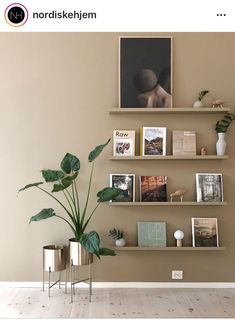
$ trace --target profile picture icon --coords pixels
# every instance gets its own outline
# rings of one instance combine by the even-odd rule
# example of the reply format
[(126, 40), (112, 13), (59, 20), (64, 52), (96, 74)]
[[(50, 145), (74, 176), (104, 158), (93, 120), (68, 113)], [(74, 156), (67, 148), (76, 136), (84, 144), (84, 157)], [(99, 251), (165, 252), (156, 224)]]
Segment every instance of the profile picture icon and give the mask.
[(19, 3), (13, 3), (7, 7), (4, 14), (6, 22), (10, 25), (14, 27), (18, 27), (22, 26), (27, 22), (28, 18), (28, 11), (25, 6)]

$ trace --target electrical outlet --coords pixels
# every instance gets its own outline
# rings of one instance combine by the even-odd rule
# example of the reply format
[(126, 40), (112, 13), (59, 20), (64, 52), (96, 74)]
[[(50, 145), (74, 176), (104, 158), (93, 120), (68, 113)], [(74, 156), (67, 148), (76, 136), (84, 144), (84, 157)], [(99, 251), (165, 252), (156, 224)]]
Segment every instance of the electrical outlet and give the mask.
[(183, 278), (183, 271), (181, 270), (173, 270), (172, 273), (172, 279), (182, 280)]

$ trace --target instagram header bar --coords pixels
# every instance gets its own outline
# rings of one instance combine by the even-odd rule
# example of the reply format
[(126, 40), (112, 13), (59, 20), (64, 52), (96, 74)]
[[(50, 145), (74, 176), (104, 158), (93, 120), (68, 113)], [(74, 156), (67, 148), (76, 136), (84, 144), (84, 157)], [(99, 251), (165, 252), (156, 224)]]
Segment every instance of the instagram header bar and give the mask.
[(235, 31), (235, 15), (234, 17), (235, 4), (234, 0), (173, 0), (148, 0), (144, 1), (134, 0), (73, 0), (59, 1), (52, 0), (48, 1), (44, 0), (20, 0), (21, 2), (14, 2), (4, 0), (0, 2), (0, 31), (39, 32), (77, 32), (82, 31), (103, 32), (108, 31), (113, 32), (117, 31), (130, 32), (145, 32), (194, 31)]

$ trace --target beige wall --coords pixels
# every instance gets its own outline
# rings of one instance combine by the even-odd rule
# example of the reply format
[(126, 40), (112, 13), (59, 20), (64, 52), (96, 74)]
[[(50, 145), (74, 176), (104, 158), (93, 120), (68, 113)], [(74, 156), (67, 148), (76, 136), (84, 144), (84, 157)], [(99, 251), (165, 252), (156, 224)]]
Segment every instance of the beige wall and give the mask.
[[(198, 150), (204, 145), (211, 154), (215, 150), (216, 135), (213, 129), (216, 121), (221, 115), (131, 115), (121, 116), (109, 115), (109, 108), (118, 106), (118, 40), (119, 34), (115, 33), (43, 33), (29, 34), (0, 34), (1, 57), (0, 62), (0, 101), (1, 107), (0, 128), (1, 164), (0, 204), (1, 228), (0, 236), (1, 252), (0, 281), (34, 281), (41, 280), (42, 246), (51, 243), (67, 243), (67, 239), (72, 236), (66, 225), (55, 219), (29, 225), (29, 217), (45, 207), (58, 207), (36, 189), (17, 195), (17, 190), (27, 183), (41, 180), (40, 170), (44, 168), (57, 168), (63, 155), (67, 152), (75, 153), (80, 157), (82, 164), (79, 186), (82, 202), (86, 190), (89, 165), (86, 160), (90, 149), (110, 137), (113, 129), (134, 129), (138, 132), (139, 126), (167, 126), (169, 134), (172, 129), (195, 129), (198, 133)], [(108, 161), (108, 157), (111, 153), (111, 144), (96, 163), (92, 208), (95, 203), (95, 193), (108, 184), (108, 173), (134, 173), (138, 175), (164, 174), (169, 177), (168, 191), (180, 186), (191, 188), (185, 200), (195, 199), (195, 172), (223, 172), (225, 199), (229, 204), (225, 207), (150, 207), (124, 208), (104, 206), (99, 208), (90, 228), (95, 229), (100, 233), (104, 244), (110, 245), (107, 232), (110, 228), (116, 227), (124, 229), (129, 246), (136, 244), (136, 221), (141, 220), (166, 221), (168, 230), (168, 245), (174, 245), (173, 230), (182, 229), (185, 233), (185, 245), (191, 245), (191, 217), (218, 217), (220, 245), (227, 247), (225, 252), (150, 252), (138, 253), (124, 252), (115, 257), (107, 257), (95, 262), (95, 281), (171, 281), (171, 270), (184, 270), (184, 281), (234, 281), (235, 249), (234, 187), (235, 183), (234, 158), (235, 154), (234, 141), (235, 127), (229, 129), (227, 137), (229, 160), (223, 161), (203, 161), (115, 162)], [(220, 98), (226, 101), (227, 105), (233, 108), (235, 99), (235, 33), (173, 33), (174, 44), (173, 61), (174, 66), (173, 81), (174, 107), (189, 107), (195, 99), (198, 91), (207, 88), (212, 92), (205, 101), (209, 104), (214, 98)], [(170, 134), (167, 151), (170, 152)]]

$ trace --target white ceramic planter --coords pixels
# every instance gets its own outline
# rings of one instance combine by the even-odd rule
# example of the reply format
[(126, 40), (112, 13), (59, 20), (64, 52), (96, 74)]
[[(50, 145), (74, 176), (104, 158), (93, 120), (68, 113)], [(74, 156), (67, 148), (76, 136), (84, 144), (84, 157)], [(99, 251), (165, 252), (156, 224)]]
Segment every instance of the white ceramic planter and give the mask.
[(226, 148), (225, 133), (218, 133), (218, 139), (216, 145), (216, 149), (217, 155), (222, 156), (220, 155), (225, 155)]
[(119, 239), (118, 238), (115, 242), (115, 245), (118, 247), (124, 247), (126, 244), (126, 240), (123, 238)]
[(194, 102), (193, 107), (195, 108), (199, 108), (203, 107), (203, 105), (201, 101), (198, 100)]

